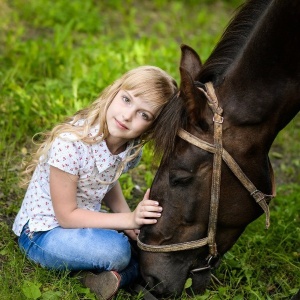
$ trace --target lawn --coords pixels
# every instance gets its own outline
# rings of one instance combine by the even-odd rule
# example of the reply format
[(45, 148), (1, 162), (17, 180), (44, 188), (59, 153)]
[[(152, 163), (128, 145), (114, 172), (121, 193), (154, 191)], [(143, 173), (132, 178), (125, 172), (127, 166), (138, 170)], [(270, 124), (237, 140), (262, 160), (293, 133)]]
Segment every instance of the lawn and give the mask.
[[(0, 157), (0, 225), (1, 229), (0, 250), (0, 279), (1, 285), (0, 300), (43, 299), (96, 299), (92, 293), (66, 272), (62, 273), (49, 272), (28, 262), (19, 251), (11, 226), (24, 195), (24, 190), (19, 187), (19, 183), (22, 161), (28, 157), (33, 149), (32, 137), (38, 132), (45, 131), (94, 100), (101, 90), (129, 69), (142, 65), (155, 65), (163, 68), (179, 80), (180, 43), (185, 43), (197, 50), (204, 62), (208, 57), (223, 31), (234, 10), (243, 1), (239, 0), (204, 0), (200, 1), (160, 0), (149, 1), (93, 0), (0, 0)], [(213, 281), (205, 294), (193, 299), (262, 299), (289, 299), (300, 286), (300, 220), (299, 216), (300, 206), (300, 160), (299, 153), (300, 119), (299, 114), (279, 135), (273, 145), (270, 155), (275, 171), (277, 186), (277, 196), (271, 204), (271, 228), (266, 232), (263, 217), (252, 223), (233, 248), (226, 255), (220, 267), (215, 273), (221, 284)], [(121, 180), (124, 193), (132, 207), (140, 200), (143, 193), (150, 185), (157, 167), (152, 161), (151, 147), (146, 147), (141, 164), (132, 172), (123, 176)], [(120, 291), (116, 299), (141, 299), (141, 295), (131, 297), (126, 291)]]

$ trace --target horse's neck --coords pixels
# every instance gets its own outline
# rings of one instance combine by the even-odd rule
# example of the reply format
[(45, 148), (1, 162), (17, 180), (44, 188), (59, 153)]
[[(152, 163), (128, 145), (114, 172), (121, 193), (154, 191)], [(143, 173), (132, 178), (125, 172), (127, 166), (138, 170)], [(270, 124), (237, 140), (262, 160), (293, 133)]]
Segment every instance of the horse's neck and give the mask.
[(277, 132), (287, 125), (288, 122), (296, 115), (300, 108), (300, 4), (300, 0), (273, 0), (269, 6), (257, 22), (247, 42), (237, 58), (225, 75), (225, 83), (221, 88), (231, 103), (224, 103), (233, 114), (239, 113), (237, 117), (241, 122), (258, 123), (269, 119), (276, 128)]

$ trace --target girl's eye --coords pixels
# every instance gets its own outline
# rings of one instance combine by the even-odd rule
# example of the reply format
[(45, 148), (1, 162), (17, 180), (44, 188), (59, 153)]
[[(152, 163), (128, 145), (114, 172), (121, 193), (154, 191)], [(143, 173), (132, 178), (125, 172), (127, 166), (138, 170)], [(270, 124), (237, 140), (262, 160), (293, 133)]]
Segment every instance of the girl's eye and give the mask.
[(149, 121), (150, 119), (149, 115), (148, 114), (144, 112), (140, 112), (140, 115), (144, 120)]
[(130, 103), (130, 99), (128, 97), (124, 96), (122, 96), (122, 100), (127, 103)]

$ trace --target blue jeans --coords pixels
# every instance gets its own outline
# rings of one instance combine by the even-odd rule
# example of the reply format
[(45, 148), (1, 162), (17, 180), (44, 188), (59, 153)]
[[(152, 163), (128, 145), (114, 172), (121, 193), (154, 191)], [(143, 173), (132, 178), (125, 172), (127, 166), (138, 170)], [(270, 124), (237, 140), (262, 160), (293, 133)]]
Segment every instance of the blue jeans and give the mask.
[(139, 275), (139, 270), (137, 260), (131, 253), (131, 246), (127, 236), (114, 230), (90, 228), (84, 229), (65, 229), (61, 227), (57, 227), (48, 231), (30, 232), (27, 223), (23, 229), (18, 241), (21, 249), (29, 259), (42, 266), (49, 269), (77, 271), (82, 270), (90, 270), (96, 273), (112, 270), (117, 271), (121, 276), (121, 280), (120, 287), (124, 287), (134, 281)]

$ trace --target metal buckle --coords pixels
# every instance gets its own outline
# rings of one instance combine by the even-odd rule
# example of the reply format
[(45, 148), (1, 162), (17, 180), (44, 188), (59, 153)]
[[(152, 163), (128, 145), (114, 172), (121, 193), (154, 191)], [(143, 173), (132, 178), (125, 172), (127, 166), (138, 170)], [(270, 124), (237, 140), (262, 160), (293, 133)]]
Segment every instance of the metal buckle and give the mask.
[(221, 124), (223, 123), (224, 119), (222, 116), (218, 116), (220, 117), (220, 120), (216, 120), (214, 115), (213, 117), (213, 122)]

